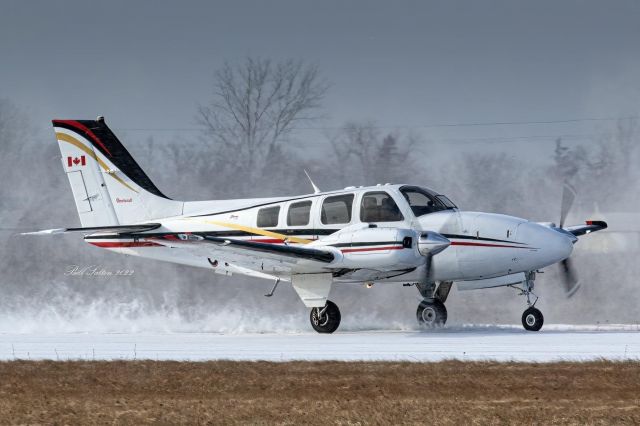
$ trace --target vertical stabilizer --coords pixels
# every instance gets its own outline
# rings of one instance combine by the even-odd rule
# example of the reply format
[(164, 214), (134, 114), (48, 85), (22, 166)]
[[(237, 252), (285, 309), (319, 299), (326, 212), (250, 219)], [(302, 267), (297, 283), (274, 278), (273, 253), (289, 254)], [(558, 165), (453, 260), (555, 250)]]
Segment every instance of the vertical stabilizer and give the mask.
[(62, 164), (70, 184), (82, 227), (93, 226), (125, 225), (182, 214), (183, 202), (172, 200), (161, 193), (105, 123), (103, 117), (96, 120), (52, 120), (62, 156)]

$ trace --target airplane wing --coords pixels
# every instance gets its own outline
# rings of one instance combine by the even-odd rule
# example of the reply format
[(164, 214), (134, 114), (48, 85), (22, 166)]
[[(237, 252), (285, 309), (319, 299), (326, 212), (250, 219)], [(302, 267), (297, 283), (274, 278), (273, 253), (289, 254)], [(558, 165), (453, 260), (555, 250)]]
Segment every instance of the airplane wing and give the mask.
[(341, 256), (339, 249), (330, 247), (313, 247), (297, 245), (281, 245), (260, 243), (256, 242), (197, 234), (175, 233), (167, 233), (150, 238), (148, 234), (139, 234), (138, 236), (166, 246), (190, 250), (192, 254), (208, 258), (211, 265), (220, 268), (224, 267), (241, 274), (250, 275), (274, 274), (284, 278), (292, 273), (310, 273), (333, 272), (339, 275), (341, 281), (348, 282), (357, 282), (374, 281), (406, 274), (416, 268), (406, 268), (387, 270), (380, 270), (368, 268), (346, 269), (344, 267), (330, 264), (335, 260), (339, 260)]
[(23, 233), (20, 235), (47, 235), (67, 233), (78, 232), (82, 232), (87, 234), (99, 232), (104, 232), (120, 234), (127, 234), (144, 232), (153, 230), (158, 228), (162, 225), (159, 223), (145, 223), (147, 224), (131, 225), (121, 225), (107, 226), (89, 227), (67, 228), (59, 228)]
[(296, 245), (284, 245), (268, 244), (243, 240), (217, 237), (204, 234), (186, 233), (154, 233), (100, 234), (85, 236), (86, 241), (100, 247), (105, 247), (110, 244), (135, 244), (144, 240), (143, 244), (160, 245), (176, 249), (176, 254), (181, 251), (202, 259), (206, 259), (218, 273), (236, 273), (264, 278), (273, 278), (278, 275), (284, 279), (294, 273), (313, 273), (330, 272), (332, 268), (327, 266), (341, 255), (339, 250), (325, 247), (315, 248)]
[(289, 263), (297, 263), (297, 260), (307, 260), (326, 264), (332, 262), (335, 258), (335, 254), (329, 250), (325, 249), (311, 248), (299, 246), (269, 244), (249, 241), (202, 235), (178, 233), (169, 233), (150, 238), (144, 234), (139, 234), (138, 236), (156, 241), (163, 245), (172, 246), (174, 245), (181, 246), (185, 245), (206, 250), (219, 251), (229, 253), (239, 253), (245, 255), (252, 253), (262, 258), (270, 258)]
[(593, 232), (605, 229), (608, 227), (607, 223), (603, 221), (586, 221), (584, 225), (579, 225), (566, 227), (563, 229), (569, 232), (575, 236), (581, 236)]

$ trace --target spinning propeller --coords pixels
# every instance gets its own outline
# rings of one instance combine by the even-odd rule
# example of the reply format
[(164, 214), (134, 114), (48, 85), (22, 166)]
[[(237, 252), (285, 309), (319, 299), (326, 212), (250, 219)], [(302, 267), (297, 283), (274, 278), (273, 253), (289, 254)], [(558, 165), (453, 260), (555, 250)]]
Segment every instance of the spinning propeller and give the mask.
[[(566, 258), (560, 263), (561, 271), (561, 275), (567, 298), (573, 296), (580, 286), (580, 282), (570, 259), (571, 258)], [(576, 191), (571, 185), (565, 182), (563, 186), (563, 189), (561, 205), (561, 212), (559, 226), (559, 230), (565, 233), (564, 228), (565, 220), (572, 206), (576, 196)]]

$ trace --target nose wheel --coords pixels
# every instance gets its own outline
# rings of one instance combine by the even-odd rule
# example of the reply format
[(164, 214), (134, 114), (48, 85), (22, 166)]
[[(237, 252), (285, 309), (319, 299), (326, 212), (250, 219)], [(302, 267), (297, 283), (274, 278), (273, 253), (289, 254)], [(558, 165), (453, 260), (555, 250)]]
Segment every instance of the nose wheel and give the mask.
[(341, 314), (336, 304), (328, 300), (327, 301), (325, 307), (316, 307), (311, 309), (310, 316), (310, 322), (315, 331), (319, 333), (332, 333), (338, 329), (341, 319)]
[(444, 303), (437, 299), (424, 299), (419, 305), (417, 309), (416, 316), (419, 324), (426, 329), (432, 329), (442, 327), (446, 323), (447, 317), (447, 311)]
[(530, 307), (524, 311), (522, 315), (522, 323), (525, 329), (529, 331), (539, 331), (542, 327), (544, 322), (544, 318), (540, 310), (534, 307)]

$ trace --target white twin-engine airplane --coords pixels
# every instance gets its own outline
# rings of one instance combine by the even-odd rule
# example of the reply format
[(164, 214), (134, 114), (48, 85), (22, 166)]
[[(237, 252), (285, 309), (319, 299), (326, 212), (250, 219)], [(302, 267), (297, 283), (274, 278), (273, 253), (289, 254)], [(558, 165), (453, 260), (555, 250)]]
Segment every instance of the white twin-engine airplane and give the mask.
[(332, 286), (339, 283), (398, 284), (416, 287), (424, 299), (417, 308), (417, 322), (428, 328), (442, 326), (447, 318), (445, 303), (453, 283), (461, 290), (509, 286), (520, 290), (528, 305), (522, 316), (524, 329), (536, 331), (543, 326), (543, 316), (535, 306), (537, 298), (532, 292), (537, 270), (562, 261), (567, 294), (571, 295), (579, 285), (567, 260), (579, 236), (606, 228), (606, 222), (590, 221), (583, 225), (564, 227), (563, 222), (576, 193), (565, 185), (560, 225), (534, 223), (520, 218), (497, 214), (461, 211), (445, 196), (424, 187), (389, 184), (322, 192), (313, 184), (314, 194), (286, 197), (183, 202), (170, 199), (160, 192), (101, 118), (95, 120), (53, 120), (55, 133), (62, 155), (62, 166), (69, 180), (82, 227), (46, 230), (30, 234), (82, 233), (89, 244), (115, 252), (210, 269), (224, 275), (238, 274), (273, 280), (272, 295), (280, 281), (289, 281), (305, 305), (311, 309), (311, 326), (320, 333), (333, 333), (342, 320), (338, 307), (328, 299)]

